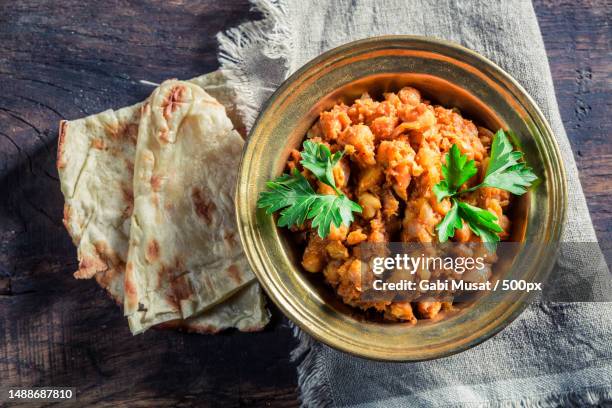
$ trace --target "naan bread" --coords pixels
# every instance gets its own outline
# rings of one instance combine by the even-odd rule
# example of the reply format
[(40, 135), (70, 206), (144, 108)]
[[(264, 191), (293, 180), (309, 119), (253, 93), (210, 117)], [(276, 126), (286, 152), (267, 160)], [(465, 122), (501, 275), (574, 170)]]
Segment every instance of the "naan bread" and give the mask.
[[(110, 110), (85, 118), (73, 121), (61, 121), (57, 165), (66, 202), (64, 212), (64, 223), (78, 249), (79, 269), (74, 276), (78, 278), (95, 278), (120, 305), (124, 304), (124, 273), (128, 250), (130, 223), (133, 205), (133, 170), (136, 144), (142, 103), (115, 111)], [(230, 299), (205, 313), (189, 319), (169, 322), (163, 325), (195, 332), (215, 332), (231, 327), (246, 331), (260, 330), (269, 321), (269, 315), (265, 308), (259, 285), (254, 281)], [(229, 107), (233, 107), (230, 91), (221, 73), (215, 72), (192, 80)], [(235, 109), (228, 110), (235, 119)]]
[(262, 295), (260, 286), (257, 281), (251, 281), (247, 286), (225, 301), (198, 315), (185, 319), (179, 319), (162, 323), (156, 326), (162, 328), (184, 330), (182, 331), (201, 333), (215, 333), (230, 328), (236, 328), (241, 331), (246, 332), (250, 332), (262, 330), (269, 320), (269, 314), (265, 306), (264, 298)]
[(234, 214), (234, 190), (243, 141), (235, 130), (222, 105), (194, 83), (171, 80), (165, 82), (154, 91), (142, 108), (134, 169), (134, 209), (131, 220), (128, 260), (126, 265), (124, 310), (133, 332), (138, 333), (155, 324), (173, 319), (186, 318), (206, 310), (223, 301), (254, 278), (239, 242)]
[(57, 165), (61, 183), (61, 188), (65, 198), (64, 215), (64, 223), (76, 246), (79, 262), (79, 268), (75, 275), (78, 279), (95, 277), (111, 286), (105, 286), (112, 294), (123, 293), (123, 281), (116, 276), (122, 277), (128, 250), (130, 219), (133, 205), (132, 183), (133, 165), (140, 113), (139, 104), (116, 111), (109, 110), (96, 115), (73, 121), (61, 121)]

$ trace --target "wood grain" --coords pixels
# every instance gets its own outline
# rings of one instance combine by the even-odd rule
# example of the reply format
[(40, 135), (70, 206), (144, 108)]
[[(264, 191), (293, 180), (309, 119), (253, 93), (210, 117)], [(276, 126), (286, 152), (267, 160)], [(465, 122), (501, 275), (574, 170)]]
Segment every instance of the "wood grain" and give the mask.
[[(0, 386), (76, 386), (78, 400), (65, 406), (104, 405), (143, 406), (200, 406), (223, 407), (250, 406), (297, 407), (295, 366), (287, 357), (295, 344), (285, 319), (274, 309), (274, 321), (266, 331), (254, 334), (226, 333), (214, 337), (153, 330), (132, 338), (120, 311), (93, 281), (75, 281), (70, 274), (76, 269), (76, 252), (61, 223), (63, 202), (55, 168), (57, 124), (61, 118), (73, 119), (111, 108), (118, 108), (142, 100), (151, 91), (138, 80), (160, 81), (169, 77), (187, 78), (217, 69), (215, 33), (259, 16), (249, 11), (247, 0), (205, 1), (90, 1), (68, 0), (61, 2), (23, 0), (18, 2), (0, 1), (0, 253)], [(610, 99), (612, 94), (610, 34), (611, 8), (605, 1), (563, 2), (537, 0), (535, 5), (549, 56), (561, 112), (576, 155), (582, 181), (599, 239), (608, 242), (612, 237), (610, 178), (612, 170)]]
[(566, 131), (572, 145), (584, 191), (599, 241), (603, 245), (609, 245), (612, 240), (612, 130), (612, 46), (612, 5), (608, 0), (570, 2), (544, 1), (533, 1), (547, 50), (559, 106)]

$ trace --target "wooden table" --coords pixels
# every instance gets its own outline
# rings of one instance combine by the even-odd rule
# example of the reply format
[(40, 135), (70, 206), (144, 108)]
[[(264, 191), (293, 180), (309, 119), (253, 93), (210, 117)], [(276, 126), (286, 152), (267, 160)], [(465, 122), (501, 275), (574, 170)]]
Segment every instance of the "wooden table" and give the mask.
[[(93, 281), (76, 281), (71, 276), (76, 267), (76, 252), (61, 223), (63, 202), (55, 167), (57, 124), (62, 117), (72, 119), (138, 102), (150, 92), (138, 80), (160, 81), (169, 77), (187, 78), (217, 69), (215, 33), (259, 16), (250, 11), (246, 0), (204, 1), (92, 1), (68, 0), (57, 2), (35, 0), (0, 1), (0, 275), (0, 385), (21, 386), (76, 386), (79, 405), (120, 403), (135, 406), (238, 406), (242, 405), (297, 406), (295, 365), (289, 361), (289, 352), (295, 344), (287, 323), (275, 309), (273, 323), (263, 333), (205, 336), (153, 330), (132, 338), (121, 312)], [(576, 155), (582, 181), (599, 239), (606, 242), (612, 239), (610, 179), (612, 175), (611, 119), (612, 74), (610, 22), (612, 11), (605, 1), (563, 2), (537, 0), (535, 5), (548, 51), (561, 112)]]

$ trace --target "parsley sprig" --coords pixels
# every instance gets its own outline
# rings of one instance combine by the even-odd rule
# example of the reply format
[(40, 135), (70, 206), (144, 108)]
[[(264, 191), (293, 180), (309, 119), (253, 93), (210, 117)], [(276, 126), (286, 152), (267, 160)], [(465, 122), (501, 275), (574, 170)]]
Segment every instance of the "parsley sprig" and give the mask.
[(336, 188), (333, 173), (334, 166), (339, 162), (343, 155), (343, 151), (339, 151), (332, 155), (330, 150), (326, 145), (309, 141), (305, 141), (303, 144), (303, 150), (301, 153), (302, 160), (300, 162), (303, 166), (312, 172), (317, 178), (317, 179), (334, 188), (337, 193), (340, 194), (342, 193)]
[(477, 169), (474, 160), (467, 161), (467, 155), (462, 155), (457, 145), (454, 143), (446, 157), (446, 164), (442, 164), (442, 173), (445, 178), (433, 187), (433, 191), (439, 201), (446, 197), (450, 197), (455, 196), (462, 185), (477, 173)]
[(307, 219), (312, 219), (312, 227), (317, 229), (318, 235), (324, 238), (329, 235), (332, 224), (339, 228), (342, 224), (349, 225), (354, 219), (353, 212), (361, 212), (362, 208), (356, 203), (352, 201), (336, 187), (333, 175), (333, 168), (343, 156), (343, 152), (337, 152), (332, 155), (330, 149), (323, 144), (305, 141), (303, 145), (302, 159), (300, 163), (314, 174), (316, 178), (334, 189), (336, 195), (317, 194), (308, 181), (295, 167), (291, 174), (283, 174), (275, 180), (265, 183), (270, 191), (262, 192), (257, 203), (258, 208), (265, 208), (268, 215), (282, 209), (277, 223), (278, 227), (302, 226)]
[(444, 179), (434, 186), (433, 191), (439, 202), (446, 197), (451, 197), (452, 207), (436, 228), (440, 242), (445, 242), (455, 234), (455, 230), (463, 228), (463, 221), (467, 222), (470, 229), (483, 240), (488, 248), (493, 250), (500, 239), (498, 233), (504, 231), (497, 223), (498, 219), (493, 213), (458, 200), (459, 195), (485, 187), (493, 187), (503, 189), (517, 195), (524, 194), (537, 177), (522, 159), (524, 153), (514, 150), (504, 131), (500, 129), (494, 136), (492, 144), (489, 163), (482, 183), (470, 188), (460, 190), (462, 185), (477, 173), (474, 160), (467, 161), (467, 156), (462, 154), (455, 143), (446, 156), (446, 163), (441, 166)]

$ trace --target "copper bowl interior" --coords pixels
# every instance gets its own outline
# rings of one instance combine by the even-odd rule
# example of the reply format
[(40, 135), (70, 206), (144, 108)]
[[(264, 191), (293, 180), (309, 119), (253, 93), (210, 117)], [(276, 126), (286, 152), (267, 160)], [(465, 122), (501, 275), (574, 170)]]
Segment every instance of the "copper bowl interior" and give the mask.
[[(257, 196), (265, 187), (265, 182), (281, 174), (291, 150), (300, 146), (307, 131), (321, 112), (342, 101), (348, 104), (365, 92), (377, 99), (386, 91), (397, 91), (404, 86), (413, 86), (420, 91), (425, 99), (448, 108), (457, 107), (464, 117), (493, 131), (501, 128), (513, 130), (516, 135), (514, 142), (525, 154), (526, 160), (542, 181), (529, 193), (514, 200), (511, 216), (513, 221), (512, 242), (550, 242), (558, 239), (565, 208), (565, 177), (558, 150), (549, 127), (531, 99), (515, 81), (488, 60), (459, 46), (429, 39), (410, 37), (385, 37), (357, 42), (331, 51), (309, 63), (286, 81), (267, 103), (252, 131), (243, 158), (237, 192), (237, 215), (241, 236), (248, 258), (260, 281), (272, 299), (286, 315), (307, 332), (328, 345), (364, 357), (386, 360), (421, 360), (441, 357), (464, 350), (487, 339), (511, 322), (526, 306), (526, 296), (507, 297), (490, 302), (479, 300), (451, 315), (432, 321), (421, 321), (415, 326), (405, 323), (384, 322), (341, 302), (319, 276), (307, 273), (300, 267), (301, 251), (294, 245), (289, 232), (279, 230), (275, 225), (275, 219), (256, 207)], [(496, 274), (520, 270), (531, 279), (540, 279), (549, 272), (552, 262), (536, 247), (526, 247), (510, 262), (496, 266)]]

